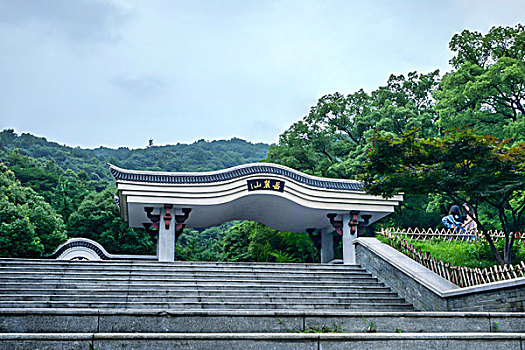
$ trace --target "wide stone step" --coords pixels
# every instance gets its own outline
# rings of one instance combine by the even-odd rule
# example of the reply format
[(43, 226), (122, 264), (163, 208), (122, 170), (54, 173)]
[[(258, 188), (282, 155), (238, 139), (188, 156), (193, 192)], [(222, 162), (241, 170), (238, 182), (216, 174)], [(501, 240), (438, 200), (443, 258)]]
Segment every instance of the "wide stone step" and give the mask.
[(7, 298), (11, 295), (17, 296), (26, 295), (46, 296), (51, 295), (118, 295), (141, 296), (180, 297), (215, 296), (217, 297), (228, 296), (277, 297), (275, 296), (298, 297), (302, 297), (313, 296), (322, 298), (345, 297), (381, 297), (398, 296), (387, 288), (372, 288), (361, 290), (357, 289), (340, 291), (303, 289), (298, 291), (282, 289), (282, 290), (269, 289), (261, 290), (221, 289), (213, 289), (207, 290), (182, 288), (174, 289), (138, 289), (116, 288), (66, 289), (62, 288), (50, 289), (30, 289), (10, 288), (8, 289), (0, 289), (0, 296)]
[(168, 349), (227, 349), (231, 350), (240, 349), (301, 349), (305, 350), (332, 349), (373, 349), (377, 350), (404, 349), (418, 350), (437, 349), (488, 349), (495, 350), (522, 349), (521, 344), (525, 336), (517, 333), (500, 334), (496, 333), (432, 333), (428, 334), (414, 333), (403, 333), (399, 334), (385, 333), (365, 333), (359, 334), (345, 333), (337, 334), (293, 333), (235, 333), (231, 334), (217, 333), (212, 334), (200, 333), (73, 333), (24, 334), (8, 333), (0, 335), (0, 349), (32, 350), (37, 349), (68, 349), (72, 350), (92, 348), (108, 350), (119, 349), (155, 349), (159, 350)]
[(286, 268), (278, 267), (262, 267), (223, 266), (225, 267), (209, 266), (210, 267), (196, 265), (192, 266), (165, 266), (145, 265), (147, 266), (123, 265), (119, 266), (99, 264), (93, 265), (74, 265), (68, 264), (53, 266), (55, 265), (27, 265), (29, 266), (4, 264), (4, 266), (0, 266), (0, 273), (7, 272), (32, 271), (37, 272), (62, 271), (102, 271), (113, 272), (126, 271), (156, 273), (170, 273), (174, 272), (189, 273), (222, 273), (226, 272), (235, 273), (277, 273), (300, 274), (315, 274), (338, 275), (357, 273), (366, 273), (366, 270), (355, 265), (343, 268), (336, 269), (323, 267), (324, 268), (306, 268), (290, 267)]
[(525, 332), (525, 313), (451, 312), (384, 312), (325, 310), (172, 310), (135, 309), (0, 309), (0, 333), (39, 333), (60, 332), (65, 333), (88, 332), (159, 333), (197, 333), (268, 332), (297, 332), (312, 329), (330, 328), (344, 332), (364, 332), (370, 323), (376, 324), (377, 332), (456, 332), (460, 333), (477, 332)]
[(330, 304), (324, 303), (314, 304), (298, 301), (294, 303), (268, 302), (264, 301), (258, 302), (132, 302), (124, 301), (120, 302), (82, 301), (2, 301), (2, 307), (7, 308), (116, 308), (122, 308), (133, 309), (140, 308), (163, 309), (183, 309), (187, 310), (198, 309), (229, 309), (234, 310), (243, 309), (247, 310), (268, 309), (307, 309), (370, 310), (383, 310), (387, 311), (402, 310), (412, 310), (412, 306), (403, 302), (397, 302), (389, 300), (383, 301), (379, 300), (365, 301), (360, 300), (350, 303), (344, 303)]
[(378, 303), (397, 303), (404, 302), (404, 299), (398, 297), (394, 294), (382, 296), (371, 295), (339, 296), (334, 297), (302, 295), (297, 296), (269, 295), (265, 296), (221, 295), (214, 295), (210, 296), (202, 295), (187, 295), (183, 296), (179, 295), (175, 296), (165, 295), (131, 295), (124, 293), (115, 295), (95, 294), (54, 294), (42, 295), (26, 294), (18, 293), (20, 294), (2, 295), (2, 302), (13, 301), (60, 301), (67, 302), (72, 301), (95, 302), (111, 302), (156, 303), (174, 302), (179, 303), (196, 303), (241, 302), (254, 303), (258, 302), (301, 304), (305, 303), (310, 304), (330, 303), (343, 304), (349, 304), (364, 301)]
[(204, 263), (185, 262), (169, 263), (141, 262), (73, 262), (0, 260), (0, 293), (1, 307), (9, 308), (76, 309), (92, 308), (104, 310), (127, 310), (132, 309), (177, 311), (184, 310), (238, 310), (248, 312), (270, 310), (349, 310), (402, 311), (413, 310), (412, 306), (359, 266), (343, 266), (337, 267), (315, 264)]
[(186, 279), (180, 278), (150, 278), (146, 279), (138, 278), (134, 278), (133, 276), (116, 278), (105, 277), (91, 278), (76, 278), (70, 277), (59, 278), (51, 276), (30, 276), (22, 278), (8, 277), (0, 277), (0, 286), (23, 282), (40, 282), (51, 284), (74, 283), (109, 284), (125, 282), (129, 284), (140, 283), (147, 283), (158, 286), (171, 285), (192, 285), (196, 286), (209, 284), (218, 285), (241, 285), (246, 284), (269, 285), (294, 285), (336, 287), (341, 286), (353, 286), (378, 285), (377, 279), (368, 277), (341, 281), (326, 281), (314, 279), (310, 279), (305, 281), (278, 279), (271, 280), (261, 279), (237, 279), (233, 280), (215, 279), (196, 279), (190, 278)]
[(381, 292), (390, 291), (390, 288), (386, 287), (381, 284), (359, 285), (347, 285), (332, 287), (328, 289), (323, 286), (310, 286), (302, 284), (273, 285), (249, 284), (207, 284), (197, 285), (193, 284), (189, 285), (173, 284), (153, 285), (150, 283), (137, 283), (133, 284), (121, 283), (102, 284), (86, 282), (87, 283), (34, 283), (19, 282), (7, 285), (1, 290), (10, 291), (9, 295), (19, 290), (27, 291), (32, 290), (38, 291), (47, 290), (51, 291), (58, 290), (67, 290), (72, 293), (76, 293), (80, 290), (86, 290), (103, 291), (110, 290), (143, 291), (156, 293), (159, 291), (163, 292), (176, 291), (184, 292), (201, 291), (201, 292), (219, 289), (226, 292), (230, 291), (251, 292), (313, 292), (326, 293), (357, 292), (376, 291)]
[(151, 268), (164, 268), (171, 269), (180, 267), (183, 268), (196, 268), (200, 269), (213, 268), (217, 268), (226, 269), (230, 268), (249, 269), (277, 269), (282, 271), (287, 270), (323, 270), (338, 271), (362, 269), (359, 265), (336, 265), (313, 263), (274, 263), (252, 262), (214, 262), (202, 261), (186, 262), (178, 261), (180, 262), (136, 261), (68, 261), (53, 260), (31, 259), (18, 259), (0, 258), (0, 266), (15, 267), (13, 266), (35, 267), (40, 266), (73, 267), (123, 267), (127, 269), (144, 267)]
[(277, 280), (281, 279), (286, 280), (292, 280), (305, 281), (313, 279), (324, 281), (338, 281), (368, 279), (373, 277), (370, 273), (362, 272), (350, 273), (342, 275), (334, 274), (321, 274), (313, 273), (309, 274), (267, 273), (253, 273), (249, 272), (245, 273), (192, 273), (188, 272), (180, 273), (176, 271), (164, 274), (128, 271), (129, 272), (110, 272), (102, 270), (98, 271), (69, 271), (35, 272), (34, 271), (6, 272), (1, 273), (2, 278), (14, 278), (18, 279), (29, 278), (55, 278), (59, 279), (66, 278), (99, 278), (99, 277), (120, 279), (124, 278), (145, 279), (156, 279), (160, 278), (167, 279), (179, 278), (184, 279), (227, 279), (236, 280), (240, 279)]

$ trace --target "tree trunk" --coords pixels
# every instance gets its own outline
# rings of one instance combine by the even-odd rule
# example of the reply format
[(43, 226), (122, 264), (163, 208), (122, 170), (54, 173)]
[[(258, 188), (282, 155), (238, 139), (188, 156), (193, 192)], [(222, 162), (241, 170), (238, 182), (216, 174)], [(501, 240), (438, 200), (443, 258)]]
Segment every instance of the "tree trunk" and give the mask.
[(505, 263), (504, 259), (502, 259), (501, 255), (495, 246), (491, 236), (488, 233), (478, 219), (477, 215), (475, 215), (474, 220), (483, 233), (483, 234), (489, 245), (494, 256), (500, 265), (504, 265)]
[(505, 215), (503, 206), (502, 205), (499, 209), (499, 214), (500, 220), (505, 238), (504, 247), (504, 264), (511, 264), (512, 254), (512, 247), (514, 240), (514, 235), (509, 232), (509, 228), (504, 215)]

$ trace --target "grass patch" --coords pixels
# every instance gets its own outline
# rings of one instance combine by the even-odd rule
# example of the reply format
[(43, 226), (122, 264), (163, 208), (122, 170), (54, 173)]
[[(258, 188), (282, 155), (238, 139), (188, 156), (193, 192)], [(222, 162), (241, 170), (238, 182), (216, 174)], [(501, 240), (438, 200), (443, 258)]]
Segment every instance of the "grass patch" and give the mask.
[(309, 327), (305, 330), (303, 331), (299, 331), (299, 333), (343, 333), (342, 323), (340, 324), (335, 323), (330, 327), (331, 326), (313, 327)]
[[(411, 239), (403, 237), (404, 240), (424, 252), (428, 252), (434, 258), (456, 266), (462, 266), (472, 268), (484, 268), (491, 267), (499, 264), (494, 257), (489, 245), (483, 238), (475, 241), (450, 241), (437, 238), (425, 241)], [(512, 264), (515, 265), (521, 261), (525, 261), (525, 244), (519, 245), (515, 243), (512, 250)], [(391, 245), (398, 250), (400, 248), (399, 237), (396, 237), (396, 242), (392, 245), (389, 239), (381, 236), (376, 237), (384, 243)], [(503, 240), (498, 240), (495, 245), (503, 256)]]
[(308, 327), (307, 329), (303, 330), (295, 330), (287, 327), (283, 320), (279, 318), (278, 319), (278, 324), (286, 328), (288, 332), (293, 333), (342, 333), (344, 332), (343, 327), (344, 322), (340, 323), (333, 323), (333, 325), (332, 326), (328, 326), (324, 325), (320, 327)]

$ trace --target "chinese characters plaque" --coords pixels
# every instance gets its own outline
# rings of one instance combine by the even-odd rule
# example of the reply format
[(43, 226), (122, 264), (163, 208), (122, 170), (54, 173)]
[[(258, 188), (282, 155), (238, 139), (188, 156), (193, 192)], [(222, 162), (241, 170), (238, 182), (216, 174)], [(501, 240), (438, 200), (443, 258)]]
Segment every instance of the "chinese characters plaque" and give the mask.
[(252, 180), (247, 180), (248, 191), (265, 190), (283, 192), (285, 183), (283, 181), (271, 179), (256, 179)]

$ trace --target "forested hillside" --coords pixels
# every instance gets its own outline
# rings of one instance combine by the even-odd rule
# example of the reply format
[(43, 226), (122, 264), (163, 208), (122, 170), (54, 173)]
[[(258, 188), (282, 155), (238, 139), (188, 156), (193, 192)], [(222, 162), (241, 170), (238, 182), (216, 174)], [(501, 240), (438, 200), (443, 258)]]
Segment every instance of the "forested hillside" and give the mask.
[(30, 157), (41, 163), (51, 160), (62, 170), (71, 170), (76, 173), (83, 171), (87, 173), (92, 181), (107, 183), (113, 180), (105, 163), (109, 162), (123, 168), (146, 170), (171, 171), (209, 171), (222, 169), (245, 163), (257, 162), (264, 158), (268, 150), (268, 145), (262, 143), (254, 144), (235, 138), (228, 140), (210, 141), (200, 140), (192, 144), (181, 144), (149, 147), (140, 149), (131, 149), (124, 147), (113, 149), (103, 147), (92, 149), (75, 148), (49, 141), (44, 138), (25, 133), (18, 136), (13, 130), (3, 130), (0, 134), (0, 148), (5, 151), (18, 149), (21, 155)]
[[(15, 256), (38, 257), (49, 253), (68, 237), (86, 237), (96, 240), (113, 253), (131, 253), (150, 254), (155, 251), (155, 237), (150, 237), (142, 230), (131, 230), (120, 218), (117, 206), (113, 203), (114, 183), (107, 166), (106, 161), (130, 169), (170, 171), (205, 171), (216, 170), (246, 163), (257, 162), (266, 156), (268, 144), (254, 144), (238, 139), (207, 142), (203, 140), (190, 144), (182, 144), (136, 149), (121, 148), (117, 149), (102, 148), (92, 149), (74, 148), (58, 144), (30, 134), (17, 135), (13, 130), (5, 130), (0, 133), (0, 160), (3, 164), (0, 211), (2, 220), (0, 228), (0, 257)], [(182, 253), (184, 247), (179, 247), (182, 256), (190, 259), (199, 252)], [(50, 227), (44, 228), (42, 222), (47, 222)], [(180, 242), (192, 241), (183, 237)], [(220, 241), (222, 234), (213, 238)], [(24, 240), (19, 240), (20, 235), (25, 236)]]

